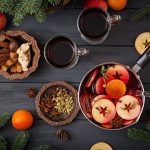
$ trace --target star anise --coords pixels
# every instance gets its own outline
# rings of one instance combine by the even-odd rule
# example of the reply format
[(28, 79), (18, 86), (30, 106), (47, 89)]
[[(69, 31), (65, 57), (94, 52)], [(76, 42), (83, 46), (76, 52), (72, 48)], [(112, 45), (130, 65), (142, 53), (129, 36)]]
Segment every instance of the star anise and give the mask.
[(131, 101), (129, 104), (125, 104), (125, 107), (121, 109), (126, 110), (129, 112), (130, 110), (135, 108), (135, 104), (133, 104), (135, 103), (131, 104)]
[(96, 109), (100, 111), (99, 113), (104, 115), (102, 116), (104, 116), (110, 112), (107, 110), (107, 107), (101, 107), (101, 105), (98, 109), (98, 106)]
[(119, 78), (123, 75), (121, 74), (119, 74), (117, 70), (116, 73), (117, 74), (111, 75), (116, 79), (121, 79)]
[(147, 48), (150, 46), (150, 42), (147, 41), (147, 38), (145, 43), (142, 44), (146, 46), (144, 47)]
[(36, 97), (37, 93), (37, 90), (33, 88), (29, 88), (27, 91), (27, 96), (31, 98), (34, 97)]
[(112, 128), (118, 128), (122, 127), (122, 125), (123, 119), (120, 117), (119, 116), (115, 117), (111, 122), (110, 120), (110, 124), (114, 127)]

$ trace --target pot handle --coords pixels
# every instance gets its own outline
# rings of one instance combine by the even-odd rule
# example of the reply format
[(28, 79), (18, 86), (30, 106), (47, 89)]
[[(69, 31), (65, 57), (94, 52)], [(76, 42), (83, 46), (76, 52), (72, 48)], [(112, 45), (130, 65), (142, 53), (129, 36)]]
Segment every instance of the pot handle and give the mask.
[(133, 66), (132, 70), (136, 73), (140, 71), (138, 70), (141, 70), (143, 68), (149, 63), (150, 59), (150, 48), (148, 48), (138, 59), (136, 62), (137, 63)]
[(140, 91), (138, 90), (133, 93), (132, 94), (132, 95), (137, 96), (141, 96), (150, 97), (150, 91)]

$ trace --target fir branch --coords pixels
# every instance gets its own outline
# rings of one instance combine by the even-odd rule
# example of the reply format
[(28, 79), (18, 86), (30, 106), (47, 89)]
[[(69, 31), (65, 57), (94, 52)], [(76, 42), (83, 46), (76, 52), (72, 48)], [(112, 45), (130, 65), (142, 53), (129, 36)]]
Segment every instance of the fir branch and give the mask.
[(48, 1), (52, 6), (56, 6), (61, 4), (62, 0), (48, 0)]
[(7, 143), (6, 139), (2, 136), (0, 134), (0, 150), (7, 150)]
[(38, 22), (42, 23), (43, 22), (46, 20), (46, 14), (43, 9), (40, 9), (35, 15), (36, 18)]
[(147, 141), (145, 142), (150, 142), (150, 133), (146, 131), (140, 129), (132, 128), (133, 129), (128, 129), (127, 133), (129, 138), (136, 140)]
[(23, 132), (23, 131), (19, 133), (16, 137), (13, 143), (11, 150), (24, 150), (25, 146), (26, 146), (30, 136), (31, 135), (27, 132)]
[(41, 146), (31, 149), (34, 150), (50, 150), (48, 145), (39, 145)]
[(132, 15), (130, 17), (130, 21), (133, 23), (135, 23), (139, 21), (146, 16), (150, 15), (150, 5), (148, 5), (138, 10)]
[(15, 5), (15, 1), (17, 0), (0, 0), (0, 12), (11, 12), (13, 9)]
[[(26, 14), (27, 13), (28, 13), (32, 15), (37, 13), (40, 8), (40, 6), (41, 6), (43, 1), (41, 0), (28, 0), (29, 2), (29, 3), (28, 7), (25, 7)], [(33, 10), (33, 8), (34, 8), (34, 9)]]
[(41, 6), (45, 11), (48, 7), (49, 5), (49, 2), (46, 0), (43, 0), (43, 2)]
[(0, 115), (0, 128), (4, 127), (7, 123), (8, 121), (9, 119), (10, 121), (10, 115), (6, 112)]

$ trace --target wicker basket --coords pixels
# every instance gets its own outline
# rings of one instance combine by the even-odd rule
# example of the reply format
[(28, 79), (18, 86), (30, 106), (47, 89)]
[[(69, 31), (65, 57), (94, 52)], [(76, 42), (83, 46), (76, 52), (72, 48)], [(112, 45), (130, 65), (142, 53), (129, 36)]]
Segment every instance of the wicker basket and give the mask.
[[(76, 90), (70, 85), (63, 81), (56, 81), (58, 82), (49, 83), (44, 85), (41, 89), (36, 97), (35, 103), (36, 105), (36, 109), (39, 116), (41, 118), (47, 123), (50, 125), (54, 126), (58, 126), (67, 124), (72, 122), (72, 120), (76, 117), (78, 113), (80, 108), (79, 107), (77, 99), (77, 90)], [(60, 116), (58, 116), (57, 121), (56, 121), (52, 119), (51, 120), (43, 114), (40, 108), (40, 103), (42, 96), (46, 94), (47, 93), (51, 93), (49, 92), (53, 90), (53, 88), (60, 87), (60, 86), (64, 88), (72, 94), (73, 98), (73, 103), (74, 101), (73, 107), (74, 105), (73, 111), (66, 117), (60, 119)]]
[[(0, 74), (6, 78), (12, 80), (18, 80), (26, 78), (33, 72), (37, 69), (40, 56), (40, 51), (37, 45), (37, 41), (31, 36), (27, 34), (27, 33), (23, 31), (18, 30), (16, 31), (9, 31), (5, 32), (6, 34), (19, 40), (23, 42), (30, 42), (31, 44), (32, 49), (31, 47), (32, 56), (31, 63), (30, 62), (29, 70), (25, 72), (21, 73), (14, 73), (4, 72), (0, 70)], [(1, 34), (0, 37), (0, 41), (6, 40), (5, 39), (5, 37), (4, 39), (3, 34)]]

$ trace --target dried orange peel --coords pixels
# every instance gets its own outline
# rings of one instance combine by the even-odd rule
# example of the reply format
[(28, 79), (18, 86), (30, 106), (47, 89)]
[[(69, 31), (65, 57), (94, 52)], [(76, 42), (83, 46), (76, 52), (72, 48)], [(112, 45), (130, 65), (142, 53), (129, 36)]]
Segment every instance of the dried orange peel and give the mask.
[(111, 80), (110, 83), (109, 81), (106, 87), (106, 91), (109, 97), (114, 98), (112, 99), (117, 99), (125, 95), (126, 91), (126, 86), (123, 81), (117, 79), (113, 79), (115, 80)]
[(104, 142), (101, 142), (97, 143), (90, 148), (90, 150), (113, 150), (111, 146), (108, 144)]
[(142, 54), (149, 48), (150, 44), (150, 32), (144, 32), (140, 34), (139, 34), (135, 41), (135, 47), (136, 49), (139, 54)]

